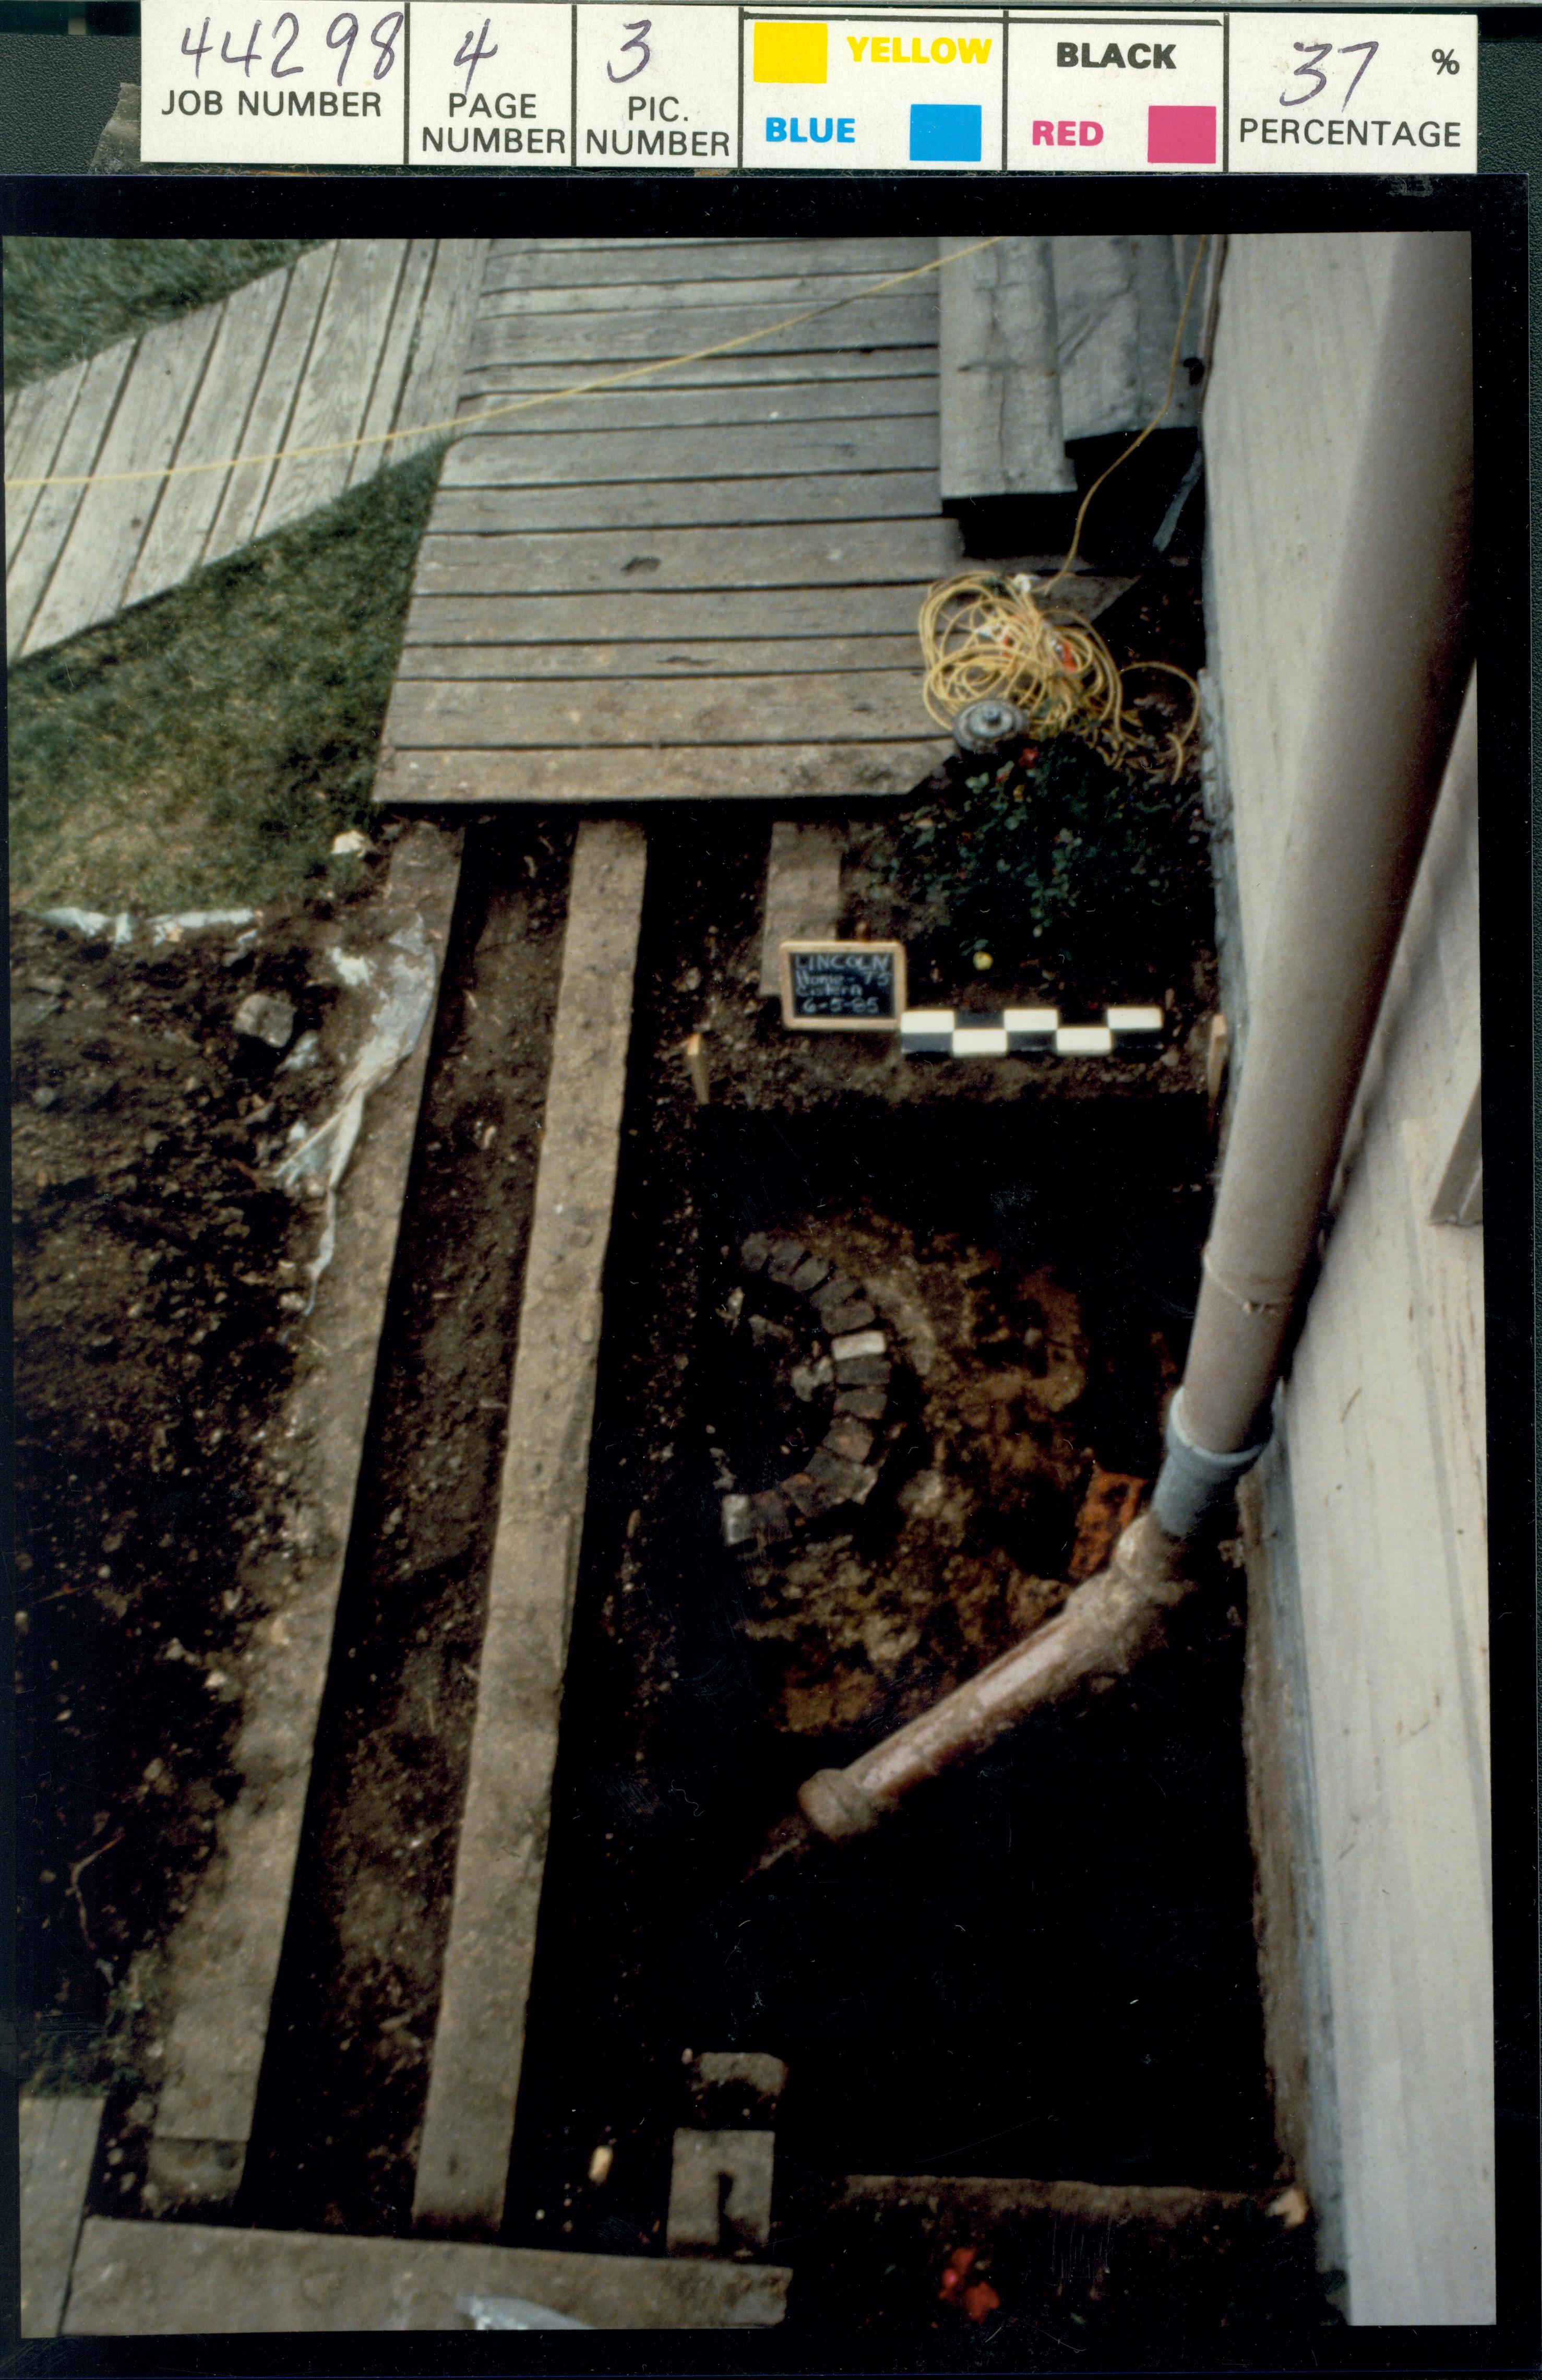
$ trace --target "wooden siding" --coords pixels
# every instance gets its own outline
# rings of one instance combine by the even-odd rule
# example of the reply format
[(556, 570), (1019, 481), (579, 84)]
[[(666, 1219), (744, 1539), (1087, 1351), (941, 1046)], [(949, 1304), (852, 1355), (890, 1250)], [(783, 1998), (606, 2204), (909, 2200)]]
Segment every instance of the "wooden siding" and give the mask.
[[(1356, 2325), (1493, 2322), (1495, 2310), (1482, 1232), (1429, 1220), (1479, 1077), (1475, 783), (1451, 771), (1438, 808), (1342, 1164), (1323, 1265), (1278, 1409), (1278, 1449), (1253, 1492), (1270, 1555), (1249, 1568), (1274, 1644), (1295, 1647), (1273, 1723), (1288, 1732), (1298, 1789), (1257, 1811), (1265, 1961), (1305, 1961), (1293, 1998), (1306, 2018), (1272, 2060), (1304, 2070), (1309, 2105), (1281, 2128), (1335, 2168), (1309, 2175)], [(1204, 431), (1209, 485), (1211, 660), (1222, 731), (1223, 799), (1245, 956), (1267, 941), (1270, 888), (1287, 841), (1286, 791), (1323, 669), (1323, 552), (1354, 460), (1390, 239), (1233, 238), (1227, 260)], [(1271, 1885), (1284, 1835), (1296, 1869), (1292, 1893)]]

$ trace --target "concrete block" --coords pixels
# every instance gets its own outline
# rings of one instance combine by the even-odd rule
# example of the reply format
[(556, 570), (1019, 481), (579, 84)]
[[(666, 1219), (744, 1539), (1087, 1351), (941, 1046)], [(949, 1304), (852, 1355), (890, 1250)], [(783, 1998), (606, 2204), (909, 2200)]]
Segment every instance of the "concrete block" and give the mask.
[(838, 1359), (835, 1364), (835, 1378), (839, 1387), (866, 1387), (887, 1389), (892, 1367), (887, 1358), (868, 1355)]
[(832, 1509), (838, 1500), (830, 1488), (818, 1482), (807, 1473), (796, 1473), (781, 1481), (781, 1493), (804, 1519), (815, 1519)]
[(729, 1493), (721, 1498), (721, 1520), (723, 1543), (731, 1547), (749, 1541), (754, 1534), (749, 1498), (743, 1493)]
[(782, 1239), (773, 1243), (765, 1269), (768, 1278), (783, 1286), (791, 1286), (794, 1275), (806, 1259), (807, 1252), (800, 1242)]
[(686, 2075), (694, 2107), (703, 2126), (715, 2129), (750, 2129), (769, 2124), (787, 2079), (786, 2063), (765, 2052), (703, 2052), (692, 2059)]
[(866, 1355), (881, 1355), (887, 1353), (887, 1339), (882, 1330), (865, 1328), (837, 1336), (832, 1342), (832, 1356), (837, 1360)]
[(763, 1270), (771, 1253), (772, 1242), (763, 1234), (754, 1233), (747, 1236), (741, 1245), (740, 1255), (742, 1267), (745, 1271), (754, 1273)]
[(843, 835), (834, 826), (778, 820), (772, 824), (768, 862), (759, 989), (763, 999), (779, 997), (779, 954), (783, 941), (826, 940), (834, 937), (840, 917)]
[(18, 2107), (20, 2217), (20, 2333), (23, 2338), (51, 2338), (60, 2330), (97, 2150), (103, 2100), (80, 2096), (43, 2097), (21, 2096)]
[(861, 1284), (840, 1270), (835, 1270), (810, 1302), (822, 1318), (829, 1312), (861, 1295)]
[(859, 1419), (874, 1422), (880, 1420), (887, 1411), (888, 1399), (881, 1389), (848, 1387), (838, 1389), (834, 1399), (833, 1411), (838, 1415), (850, 1415)]
[(791, 1518), (785, 1500), (775, 1488), (754, 1493), (748, 1500), (751, 1528), (757, 1538), (765, 1541), (774, 1541), (785, 1538), (791, 1532)]
[(679, 2131), (674, 2133), (671, 2188), (665, 2241), (671, 2256), (706, 2256), (760, 2253), (770, 2245), (774, 2136), (770, 2131)]
[(817, 1256), (810, 1256), (793, 1276), (790, 1286), (800, 1294), (808, 1294), (825, 1281), (832, 1269), (829, 1261)]
[(873, 1443), (873, 1431), (853, 1416), (839, 1416), (833, 1421), (824, 1439), (822, 1450), (858, 1465), (865, 1463)]
[(782, 2322), (791, 2273), (783, 2267), (572, 2253), (440, 2241), (294, 2233), (91, 2218), (82, 2233), (64, 2332), (69, 2336), (257, 2335), (295, 2332), (472, 2331), (475, 2325), (457, 2301), (467, 2297), (522, 2298), (594, 2328), (621, 2330), (765, 2326)]
[(821, 1310), (821, 1319), (826, 1329), (835, 1335), (844, 1336), (864, 1330), (876, 1320), (876, 1310), (865, 1297), (850, 1298), (839, 1305), (829, 1305)]
[(828, 1490), (834, 1502), (863, 1502), (876, 1482), (877, 1472), (860, 1463), (848, 1461), (821, 1448), (810, 1458), (807, 1467), (807, 1476), (817, 1487)]

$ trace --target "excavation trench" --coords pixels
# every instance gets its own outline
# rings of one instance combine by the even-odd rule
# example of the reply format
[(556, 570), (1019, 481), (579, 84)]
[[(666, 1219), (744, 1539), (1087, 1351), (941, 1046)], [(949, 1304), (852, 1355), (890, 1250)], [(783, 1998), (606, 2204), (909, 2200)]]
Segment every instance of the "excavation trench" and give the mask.
[[(807, 2304), (849, 2263), (832, 2197), (848, 2173), (1052, 2177), (1257, 2191), (1276, 2176), (1255, 1961), (1240, 1717), (1242, 1576), (1220, 1561), (1130, 1687), (1047, 1718), (921, 1795), (879, 1836), (746, 1874), (811, 1770), (843, 1763), (993, 1658), (1063, 1599), (1095, 1473), (1153, 1477), (1164, 1397), (1182, 1364), (1211, 1161), (1196, 1029), (1211, 998), (1205, 957), (1173, 997), (1175, 1061), (917, 1065), (881, 1041), (795, 1039), (757, 995), (764, 826), (725, 814), (704, 827), (654, 820), (579, 1584), (504, 2237), (523, 2244), (658, 2252), (688, 2050), (770, 2050), (791, 2070), (777, 2118), (777, 2252), (807, 2274)], [(475, 1666), (557, 974), (566, 843), (534, 827), (473, 833), (439, 1023), (242, 2218), (290, 2227), (407, 2231), (473, 1709)], [(892, 1354), (866, 1496), (769, 1547), (724, 1545), (722, 1498), (762, 1490), (819, 1444), (836, 1393), (810, 1314), (743, 1259), (755, 1234), (792, 1237), (867, 1287)], [(679, 1056), (686, 1033), (706, 1029), (715, 1096), (698, 1107)], [(605, 2180), (588, 2179), (599, 2145), (614, 2151)]]

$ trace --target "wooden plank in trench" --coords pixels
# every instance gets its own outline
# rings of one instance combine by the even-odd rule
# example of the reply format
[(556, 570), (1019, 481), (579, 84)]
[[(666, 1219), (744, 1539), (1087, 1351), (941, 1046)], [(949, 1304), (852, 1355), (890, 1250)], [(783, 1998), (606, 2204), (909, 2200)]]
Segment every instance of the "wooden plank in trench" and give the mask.
[(644, 832), (627, 822), (586, 820), (577, 835), (543, 1133), (522, 1301), (452, 1912), (416, 2183), (414, 2220), (419, 2229), (492, 2235), (502, 2220), (543, 1874), (560, 1710), (586, 1496), (601, 1315), (601, 1288), (614, 1196), (646, 859)]
[[(164, 2204), (213, 2203), (234, 2196), (244, 2168), (292, 1886), (388, 1293), (432, 1033), (431, 1013), (412, 1052), (371, 1097), (358, 1147), (338, 1194), (337, 1257), (322, 1278), (306, 1333), (308, 1363), (285, 1415), (285, 1431), (309, 1454), (297, 1484), (289, 1536), (297, 1550), (285, 1600), (255, 1631), (247, 1661), (243, 1723), (232, 1761), (241, 1787), (221, 1819), (215, 1851), (168, 1949), (166, 2068), (150, 2149), (149, 2180)], [(401, 930), (418, 917), (440, 978), (459, 877), (460, 836), (418, 825), (395, 846), (384, 903)]]
[(19, 2330), (23, 2338), (53, 2337), (59, 2331), (95, 2158), (104, 2101), (97, 2096), (22, 2097), (19, 2101), (20, 2273)]
[(705, 2259), (615, 2256), (434, 2241), (253, 2230), (91, 2218), (81, 2237), (65, 2328), (72, 2336), (232, 2335), (303, 2331), (472, 2331), (472, 2321), (456, 2305), (462, 2296), (523, 2298), (600, 2329), (762, 2327), (782, 2322), (791, 2274), (785, 2267), (736, 2265)]

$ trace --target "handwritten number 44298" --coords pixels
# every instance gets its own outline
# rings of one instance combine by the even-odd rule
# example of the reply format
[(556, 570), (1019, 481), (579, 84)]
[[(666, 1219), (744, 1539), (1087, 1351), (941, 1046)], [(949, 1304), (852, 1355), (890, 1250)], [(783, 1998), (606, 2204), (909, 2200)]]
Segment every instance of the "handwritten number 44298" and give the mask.
[[(395, 43), (405, 20), (402, 9), (395, 9), (381, 17), (370, 30), (369, 39), (378, 54), (371, 79), (382, 81), (396, 62)], [(342, 86), (360, 29), (358, 15), (345, 9), (334, 18), (324, 36), (328, 49), (343, 51), (335, 81)], [(299, 22), (293, 11), (285, 11), (273, 23), (274, 37), (289, 30), (273, 54), (269, 69), (271, 79), (289, 79), (305, 72), (302, 65), (286, 66), (283, 63), (299, 37)], [(254, 21), (245, 52), (231, 53), (229, 31), (221, 38), (220, 57), (228, 66), (241, 65), (245, 78), (249, 79), (253, 65), (262, 63), (256, 46), (262, 20)], [(182, 55), (192, 57), (196, 80), (200, 72), (201, 59), (210, 50), (210, 18), (204, 18), (196, 46), (191, 42), (191, 27), (185, 28), (181, 42)]]
[[(1320, 62), (1333, 53), (1332, 43), (1294, 42), (1292, 46), (1307, 60), (1293, 70), (1293, 79), (1305, 78), (1309, 79), (1312, 87), (1299, 93), (1282, 92), (1279, 103), (1283, 106), (1307, 103), (1317, 99), (1327, 87), (1328, 78), (1320, 69)], [(1345, 108), (1379, 47), (1378, 41), (1368, 40), (1341, 46), (1338, 55), (1365, 54), (1341, 102), (1341, 113)]]

